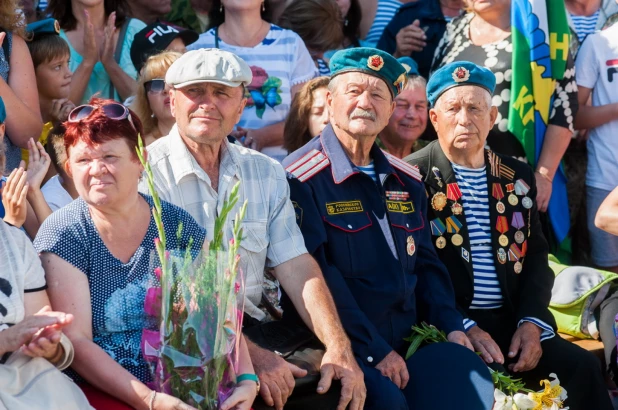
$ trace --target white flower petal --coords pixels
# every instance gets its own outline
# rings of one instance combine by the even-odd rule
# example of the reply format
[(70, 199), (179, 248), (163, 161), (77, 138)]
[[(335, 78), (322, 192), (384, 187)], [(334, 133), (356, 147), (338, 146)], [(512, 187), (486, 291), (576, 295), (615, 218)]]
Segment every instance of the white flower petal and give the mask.
[(513, 398), (514, 402), (519, 410), (528, 410), (533, 409), (536, 405), (536, 403), (526, 395), (524, 394), (518, 393), (516, 394), (515, 394)]

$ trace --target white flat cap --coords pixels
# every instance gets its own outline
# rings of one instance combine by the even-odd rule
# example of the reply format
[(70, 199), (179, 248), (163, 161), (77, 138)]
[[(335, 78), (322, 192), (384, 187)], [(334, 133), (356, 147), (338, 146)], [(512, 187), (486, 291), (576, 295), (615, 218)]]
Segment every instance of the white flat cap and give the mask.
[(252, 73), (250, 67), (243, 59), (232, 53), (214, 48), (206, 48), (197, 50), (189, 51), (175, 61), (167, 71), (165, 80), (167, 84), (177, 88), (182, 88), (193, 84), (205, 82), (212, 82), (221, 84), (232, 87), (237, 87), (243, 84), (248, 87), (252, 80)]

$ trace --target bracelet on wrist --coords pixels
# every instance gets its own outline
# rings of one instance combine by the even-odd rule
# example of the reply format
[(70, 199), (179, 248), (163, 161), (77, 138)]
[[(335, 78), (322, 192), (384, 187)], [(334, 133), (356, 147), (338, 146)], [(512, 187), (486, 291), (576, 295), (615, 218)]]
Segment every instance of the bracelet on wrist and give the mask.
[(237, 384), (241, 383), (243, 381), (252, 381), (256, 383), (256, 395), (259, 394), (260, 388), (260, 382), (258, 377), (256, 374), (244, 373), (246, 374), (241, 374), (237, 376), (236, 380)]
[(149, 410), (153, 410), (154, 403), (156, 395), (157, 392), (153, 390), (151, 393), (149, 403)]
[(546, 170), (544, 171), (546, 172), (540, 172), (542, 171), (538, 170), (534, 172), (538, 174), (541, 176), (548, 181), (548, 182), (553, 183), (553, 179), (549, 176)]

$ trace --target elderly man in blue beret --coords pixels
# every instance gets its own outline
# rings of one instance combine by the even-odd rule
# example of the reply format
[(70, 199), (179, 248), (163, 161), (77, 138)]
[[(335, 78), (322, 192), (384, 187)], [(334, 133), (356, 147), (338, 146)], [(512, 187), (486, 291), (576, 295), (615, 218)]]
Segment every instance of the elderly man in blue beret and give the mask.
[[(354, 353), (364, 372), (367, 391), (366, 409), (407, 409), (413, 407), (414, 398), (408, 363), (404, 358), (407, 345), (403, 339), (411, 334), (411, 327), (418, 323), (420, 316), (446, 333), (449, 341), (471, 348), (470, 342), (464, 333), (462, 318), (455, 306), (453, 290), (446, 269), (437, 257), (430, 240), (429, 224), (427, 220), (425, 191), (418, 171), (401, 160), (379, 149), (375, 142), (377, 134), (386, 126), (395, 107), (394, 98), (405, 88), (406, 69), (389, 54), (370, 48), (355, 48), (337, 52), (330, 61), (331, 77), (327, 99), (330, 121), (322, 133), (284, 160), (291, 191), (291, 197), (307, 249), (319, 263), (336, 303), (343, 326), (351, 340)], [(284, 300), (284, 321), (294, 314), (292, 306)], [(463, 378), (449, 387), (466, 389), (469, 385)], [(473, 353), (461, 347), (462, 355)]]
[(537, 193), (533, 169), (517, 159), (500, 155), (485, 149), (485, 142), (499, 112), (491, 104), (496, 78), (490, 70), (465, 61), (458, 61), (444, 66), (433, 74), (427, 85), (427, 97), (430, 104), (430, 120), (438, 133), (438, 140), (403, 160), (414, 166), (418, 166), (428, 193), (426, 200), (435, 250), (446, 265), (455, 289), (457, 308), (462, 314), (467, 336), (486, 362), (502, 371), (509, 371), (524, 379), (531, 389), (538, 389), (538, 382), (555, 372), (568, 393), (567, 405), (576, 410), (612, 408), (597, 359), (590, 353), (556, 336), (556, 323), (548, 308), (555, 276), (548, 264), (548, 244), (542, 233), (536, 197)]

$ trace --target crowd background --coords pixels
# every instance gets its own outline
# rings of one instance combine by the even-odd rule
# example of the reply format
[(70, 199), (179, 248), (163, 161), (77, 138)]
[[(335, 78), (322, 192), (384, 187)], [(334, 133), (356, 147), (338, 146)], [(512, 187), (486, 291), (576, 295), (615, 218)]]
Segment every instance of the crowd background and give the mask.
[[(167, 70), (186, 50), (217, 48), (235, 53), (249, 64), (254, 79), (245, 89), (247, 104), (229, 139), (280, 161), (319, 134), (329, 122), (326, 101), (330, 59), (336, 50), (361, 46), (376, 47), (396, 56), (408, 71), (409, 80), (404, 91), (395, 98), (396, 107), (387, 127), (378, 135), (381, 148), (402, 159), (435, 138), (435, 132), (428, 124), (426, 81), (437, 68), (454, 61), (467, 60), (488, 68), (496, 75), (497, 88), (492, 101), (499, 113), (486, 144), (496, 152), (529, 161), (520, 142), (507, 130), (511, 91), (513, 42), (511, 38), (510, 0), (126, 0), (5, 0), (0, 3), (0, 93), (5, 111), (2, 116), (3, 154), (0, 162), (3, 178), (1, 217), (8, 223), (22, 227), (32, 241), (47, 218), (68, 205), (74, 218), (88, 211), (83, 203), (74, 200), (82, 196), (75, 172), (66, 172), (73, 153), (71, 135), (80, 130), (65, 128), (72, 109), (84, 103), (103, 105), (101, 98), (124, 104), (123, 119), (132, 118), (132, 125), (116, 132), (129, 135), (139, 130), (147, 145), (169, 134), (176, 121), (170, 112), (169, 87), (164, 81)], [(564, 0), (572, 36), (565, 76), (555, 87), (549, 124), (540, 158), (535, 171), (539, 209), (546, 212), (552, 192), (552, 179), (562, 165), (567, 175), (568, 205), (571, 226), (569, 238), (561, 243), (554, 240), (550, 223), (545, 221), (545, 233), (561, 263), (583, 265), (618, 273), (618, 237), (595, 227), (596, 210), (618, 185), (618, 140), (618, 0)], [(64, 244), (48, 232), (38, 240), (38, 250), (56, 246), (67, 252), (65, 260), (49, 260), (45, 269), (68, 262), (75, 266), (89, 261), (73, 261), (74, 251), (86, 238), (74, 237)], [(60, 307), (84, 297), (88, 285), (83, 283), (72, 294), (51, 294), (52, 301)], [(131, 180), (126, 191), (143, 207)], [(68, 214), (66, 210), (55, 217), (61, 224)], [(87, 366), (83, 358), (76, 357), (76, 367)], [(96, 254), (96, 248), (90, 257), (97, 260), (108, 256)], [(614, 341), (607, 357), (615, 359)], [(111, 126), (103, 120), (96, 127)]]

